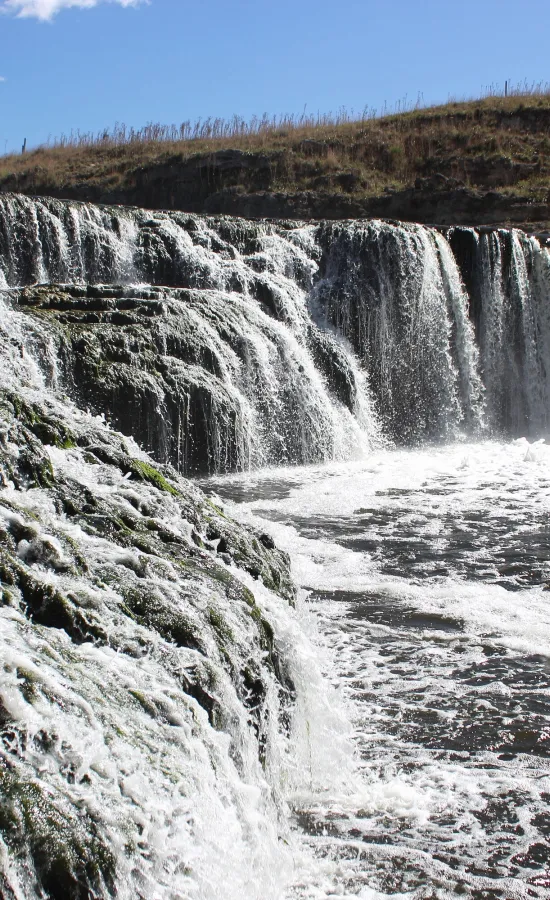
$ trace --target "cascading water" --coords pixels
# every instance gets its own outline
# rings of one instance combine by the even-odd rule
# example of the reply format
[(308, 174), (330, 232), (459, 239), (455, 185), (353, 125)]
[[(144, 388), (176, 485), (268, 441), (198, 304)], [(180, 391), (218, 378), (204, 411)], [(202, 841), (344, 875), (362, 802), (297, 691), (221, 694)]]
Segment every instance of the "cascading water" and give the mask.
[(517, 435), (544, 436), (549, 432), (549, 343), (548, 298), (550, 282), (550, 251), (535, 238), (518, 231), (495, 230), (478, 233), (471, 229), (451, 229), (449, 241), (462, 268), (464, 279), (470, 290), (471, 304), (480, 352), (480, 371), (485, 389), (486, 419), (492, 431)]
[(315, 298), (328, 320), (348, 338), (367, 366), (382, 415), (391, 437), (399, 440), (444, 437), (454, 434), (464, 421), (473, 431), (481, 425), (481, 385), (478, 374), (472, 328), (467, 317), (467, 302), (454, 259), (442, 235), (419, 226), (396, 226), (376, 222), (324, 226), (320, 238), (325, 253), (321, 264), (322, 278), (315, 286)]
[[(459, 893), (471, 898), (542, 897), (550, 881), (546, 800), (549, 795), (546, 645), (537, 637), (548, 623), (547, 449), (524, 440), (547, 435), (550, 415), (550, 254), (538, 240), (515, 231), (438, 230), (389, 222), (269, 223), (87, 205), (0, 195), (1, 469), (0, 511), (2, 606), (0, 693), (0, 895), (10, 898), (244, 898), (443, 898)], [(177, 473), (218, 476), (203, 483), (220, 496), (209, 499)], [(296, 610), (287, 559), (274, 545), (287, 549), (299, 594)], [(510, 445), (487, 442), (488, 435), (523, 437)], [(392, 442), (428, 446), (392, 450)]]
[[(0, 200), (0, 263), (7, 286), (56, 281), (59, 289), (19, 293), (19, 303), (45, 323), (57, 342), (66, 387), (71, 394), (140, 442), (160, 460), (172, 463), (185, 473), (242, 469), (268, 464), (303, 463), (347, 456), (378, 436), (364, 372), (332, 334), (317, 327), (307, 313), (307, 296), (316, 267), (312, 252), (311, 226), (291, 231), (181, 215), (147, 214), (142, 211), (105, 211), (82, 205), (11, 198)], [(82, 284), (106, 286), (83, 291)]]
[[(169, 385), (160, 383), (151, 365), (139, 385), (124, 384), (145, 417), (154, 420), (156, 409), (164, 406), (174, 447), (166, 435), (159, 447), (151, 435), (163, 431), (158, 420), (148, 434), (134, 435), (150, 450), (192, 473), (201, 465), (211, 471), (269, 464), (302, 463), (347, 456), (365, 433), (377, 439), (376, 411), (387, 435), (398, 443), (496, 431), (536, 435), (548, 429), (548, 359), (550, 335), (546, 300), (550, 278), (550, 252), (535, 239), (516, 232), (450, 229), (447, 236), (423, 226), (368, 222), (281, 225), (112, 208), (8, 195), (0, 198), (0, 277), (9, 288), (50, 281), (69, 286), (84, 284), (127, 285), (126, 294), (118, 288), (118, 318), (104, 322), (118, 325), (129, 338), (113, 355), (135, 355), (137, 323), (123, 317), (137, 306), (136, 283), (163, 287), (163, 292), (142, 295), (186, 304), (166, 317), (175, 324), (181, 315), (195, 316), (194, 331), (185, 323), (186, 347), (178, 334), (172, 354), (166, 318), (157, 327), (154, 303), (138, 311), (154, 317), (152, 353), (170, 369)], [(89, 298), (62, 321), (71, 338), (85, 329), (91, 342), (108, 309)], [(221, 431), (213, 446), (205, 448), (205, 435), (192, 436), (195, 427)], [(102, 396), (95, 410), (113, 416), (109, 402)], [(197, 443), (196, 458), (186, 459), (182, 447)], [(70, 343), (64, 342), (68, 369), (75, 369)], [(129, 428), (115, 412), (114, 424)]]
[[(2, 383), (0, 449), (0, 648), (0, 895), (4, 898), (180, 898), (278, 898), (293, 875), (293, 855), (288, 848), (288, 804), (294, 793), (330, 777), (343, 784), (352, 773), (351, 756), (336, 713), (331, 712), (311, 644), (301, 629), (285, 558), (266, 536), (240, 528), (172, 469), (162, 475), (131, 439), (126, 439), (52, 390), (42, 364), (49, 340), (35, 322), (0, 300)], [(331, 751), (323, 751), (325, 733), (331, 732)]]

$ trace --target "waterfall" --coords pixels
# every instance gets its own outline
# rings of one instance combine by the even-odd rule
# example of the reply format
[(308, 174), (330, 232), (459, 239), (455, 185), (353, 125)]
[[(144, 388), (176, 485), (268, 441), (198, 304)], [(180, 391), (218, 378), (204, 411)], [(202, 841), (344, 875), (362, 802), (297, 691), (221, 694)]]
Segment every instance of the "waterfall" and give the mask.
[[(287, 559), (265, 536), (239, 526), (173, 469), (161, 474), (132, 439), (125, 438), (57, 392), (43, 360), (49, 344), (48, 329), (0, 296), (0, 363), (2, 371), (0, 461), (0, 895), (18, 900), (117, 897), (125, 900), (181, 897), (280, 900), (282, 887), (292, 876), (287, 804), (294, 793), (307, 788), (313, 776), (324, 786), (333, 762), (337, 780), (344, 781), (347, 749), (326, 705), (326, 689), (295, 606)], [(312, 755), (311, 740), (320, 742)]]
[[(49, 330), (56, 343), (66, 391), (95, 412), (105, 414), (115, 427), (134, 437), (160, 460), (172, 463), (185, 473), (225, 471), (274, 464), (299, 464), (344, 457), (360, 452), (377, 437), (378, 429), (366, 377), (354, 357), (331, 332), (318, 327), (308, 315), (307, 300), (317, 268), (312, 226), (287, 231), (271, 226), (131, 210), (107, 210), (84, 205), (9, 196), (0, 200), (0, 265), (6, 285), (27, 288), (12, 295), (27, 312)], [(31, 285), (56, 282), (56, 289), (33, 290)]]
[[(542, 435), (548, 431), (550, 326), (548, 319), (550, 252), (535, 239), (516, 231), (453, 228), (444, 233), (422, 226), (376, 221), (307, 224), (256, 222), (3, 195), (0, 199), (0, 282), (12, 290), (12, 299), (48, 329), (57, 353), (64, 389), (164, 461), (186, 473), (219, 472), (269, 465), (301, 464), (350, 457), (386, 436), (399, 444), (487, 433)], [(56, 283), (56, 291), (32, 287)]]
[[(278, 900), (299, 872), (288, 807), (317, 808), (329, 794), (339, 799), (362, 794), (346, 716), (331, 690), (291, 577), (289, 558), (259, 526), (258, 509), (240, 526), (182, 475), (237, 472), (261, 467), (309, 464), (360, 457), (386, 441), (417, 443), (499, 433), (547, 435), (550, 415), (550, 254), (540, 241), (514, 230), (438, 229), (389, 222), (291, 223), (255, 222), (0, 195), (0, 621), (0, 895), (12, 898), (170, 898)], [(328, 556), (318, 533), (327, 527), (325, 487), (310, 486), (315, 516), (292, 525), (273, 522), (291, 545), (305, 546), (300, 527), (313, 529), (312, 556), (301, 562), (305, 586), (326, 566), (329, 587), (339, 590), (339, 558), (361, 580), (372, 577), (372, 558), (355, 570), (338, 530)], [(380, 540), (350, 472), (344, 520), (364, 517), (368, 548)], [(387, 483), (388, 523), (415, 513)], [(376, 503), (381, 464), (365, 472), (362, 492)], [(292, 476), (283, 485), (272, 478), (255, 496), (292, 493)], [(399, 557), (390, 578), (401, 577)]]
[(482, 418), (482, 385), (479, 377), (473, 329), (468, 318), (468, 300), (454, 259), (444, 236), (420, 226), (394, 225), (378, 222), (323, 225), (319, 237), (323, 250), (320, 279), (315, 286), (316, 301), (324, 311), (326, 318), (349, 339), (367, 368), (382, 418), (391, 437), (397, 440), (449, 437), (464, 426), (474, 433), (480, 427)]
[[(519, 404), (516, 397), (515, 404), (511, 404), (511, 415), (512, 427), (517, 431), (522, 427), (530, 434), (538, 435), (548, 433), (550, 410), (550, 397), (547, 375), (550, 358), (548, 353), (550, 335), (548, 301), (550, 286), (550, 257), (547, 250), (540, 254), (538, 244), (514, 230), (511, 236), (512, 249), (510, 271), (510, 292), (513, 303), (519, 311), (519, 359), (517, 375), (521, 385), (523, 395)], [(520, 402), (523, 408), (523, 420), (519, 408)]]
[(465, 273), (465, 280), (469, 286), (474, 320), (480, 352), (480, 370), (485, 389), (487, 423), (493, 431), (518, 436), (543, 437), (548, 434), (550, 410), (549, 353), (550, 330), (548, 315), (548, 299), (550, 292), (550, 250), (536, 238), (515, 230), (485, 230), (478, 233), (471, 229), (451, 229), (449, 240)]

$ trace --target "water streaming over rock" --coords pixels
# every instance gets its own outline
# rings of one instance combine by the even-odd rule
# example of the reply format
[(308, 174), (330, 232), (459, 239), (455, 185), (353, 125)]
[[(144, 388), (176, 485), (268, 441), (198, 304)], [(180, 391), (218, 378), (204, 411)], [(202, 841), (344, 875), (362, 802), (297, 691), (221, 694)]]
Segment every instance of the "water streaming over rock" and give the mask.
[[(441, 872), (418, 862), (425, 851), (409, 814), (418, 797), (407, 778), (373, 787), (375, 760), (365, 790), (364, 759), (387, 739), (368, 726), (370, 713), (338, 698), (357, 689), (353, 639), (363, 658), (407, 673), (408, 637), (373, 648), (370, 631), (318, 606), (336, 597), (366, 618), (392, 616), (404, 597), (401, 580), (410, 579), (406, 610), (434, 601), (442, 618), (440, 579), (502, 579), (501, 594), (545, 581), (543, 524), (528, 566), (517, 570), (517, 546), (500, 548), (499, 516), (489, 562), (474, 544), (463, 559), (460, 529), (447, 509), (432, 523), (439, 481), (425, 495), (406, 465), (426, 465), (421, 454), (391, 457), (411, 508), (396, 510), (407, 536), (391, 535), (379, 563), (378, 542), (392, 524), (395, 500), (384, 469), (387, 442), (412, 443), (501, 434), (545, 437), (550, 425), (550, 255), (538, 240), (516, 231), (437, 230), (388, 222), (269, 223), (117, 208), (0, 195), (1, 467), (0, 513), (2, 605), (0, 696), (0, 894), (9, 898), (235, 898), (423, 896), (426, 877), (445, 896), (454, 860), (441, 857)], [(204, 475), (347, 460), (377, 452), (375, 468), (352, 472), (336, 499), (321, 474), (308, 504), (334, 504), (327, 518), (298, 507), (284, 519), (294, 477), (288, 468), (258, 481), (269, 515), (233, 510), (260, 528), (236, 524), (180, 474)], [(412, 820), (424, 816), (437, 843), (444, 817), (438, 792), (453, 766), (428, 785)], [(387, 845), (405, 828), (408, 837), (393, 855), (416, 853), (413, 867), (381, 858), (380, 878), (359, 842)], [(318, 635), (301, 593), (295, 610), (288, 557), (274, 547), (269, 525), (290, 553), (298, 583), (315, 593), (322, 635)], [(455, 820), (474, 835), (479, 804), (465, 814), (462, 787), (453, 794)], [(471, 869), (456, 882), (464, 892), (486, 889), (498, 866), (476, 884), (477, 851), (472, 850)], [(289, 828), (291, 808), (301, 828), (322, 838), (312, 849)], [(537, 496), (547, 485), (540, 471), (526, 502), (540, 513)], [(246, 498), (251, 485), (229, 479), (227, 496)], [(439, 691), (436, 669), (425, 675), (430, 697)], [(525, 488), (513, 465), (505, 470), (514, 490)], [(545, 618), (543, 598), (536, 594), (535, 630)], [(394, 766), (414, 764), (396, 742)], [(452, 662), (441, 659), (441, 678), (451, 679)], [(358, 490), (369, 496), (367, 509), (354, 506)], [(520, 862), (505, 869), (509, 891)], [(514, 859), (539, 860), (513, 845)], [(524, 792), (536, 800), (527, 772)], [(467, 660), (478, 665), (475, 640)], [(421, 544), (430, 558), (415, 562)], [(400, 581), (381, 590), (380, 578)], [(334, 850), (330, 835), (346, 837)], [(507, 606), (498, 593), (498, 617)], [(512, 494), (494, 501), (514, 505)]]
[(446, 437), (463, 424), (473, 431), (481, 425), (482, 393), (472, 328), (467, 316), (467, 300), (454, 259), (444, 238), (436, 232), (419, 226), (397, 226), (377, 222), (324, 226), (320, 238), (324, 251), (321, 267), (322, 277), (315, 289), (315, 297), (330, 322), (349, 339), (369, 370), (383, 420), (392, 438), (399, 440)]
[[(450, 229), (446, 235), (421, 226), (379, 222), (280, 224), (116, 208), (6, 195), (0, 199), (0, 279), (9, 287), (53, 282), (66, 286), (61, 306), (66, 370), (87, 394), (86, 401), (128, 433), (130, 417), (138, 440), (158, 456), (189, 472), (224, 470), (276, 463), (302, 463), (347, 456), (365, 433), (376, 440), (378, 419), (388, 436), (399, 442), (446, 438), (484, 430), (536, 434), (548, 429), (548, 372), (550, 336), (547, 308), (550, 261), (549, 249), (520, 232)], [(79, 296), (79, 285), (117, 285), (116, 294)], [(83, 339), (103, 366), (94, 380), (86, 353), (74, 358)], [(125, 411), (116, 396), (106, 399), (106, 384), (123, 389), (130, 405)]]
[(186, 473), (250, 468), (268, 464), (304, 463), (347, 456), (378, 435), (365, 373), (335, 335), (317, 326), (308, 314), (307, 300), (316, 268), (312, 227), (290, 229), (181, 215), (148, 214), (142, 211), (104, 210), (80, 205), (12, 198), (0, 200), (0, 263), (7, 286), (57, 282), (57, 289), (25, 290), (15, 298), (48, 329), (56, 343), (65, 385), (69, 393), (136, 439), (162, 461), (169, 461)]
[(292, 856), (286, 849), (289, 799), (315, 777), (325, 783), (333, 760), (339, 780), (345, 779), (346, 740), (324, 752), (324, 731), (337, 732), (337, 714), (330, 711), (312, 645), (301, 628), (285, 555), (276, 550), (270, 537), (238, 526), (174, 469), (161, 470), (135, 444), (51, 389), (51, 369), (43, 363), (50, 347), (48, 331), (2, 300), (0, 304), (1, 361), (0, 504), (0, 895), (6, 898), (184, 898), (278, 898), (292, 875)]
[(495, 230), (478, 233), (471, 229), (450, 229), (449, 242), (455, 254), (470, 295), (471, 307), (480, 353), (480, 372), (484, 384), (487, 422), (493, 429), (516, 435), (542, 436), (549, 433), (549, 386), (550, 360), (548, 299), (550, 288), (550, 251), (535, 238), (518, 231)]

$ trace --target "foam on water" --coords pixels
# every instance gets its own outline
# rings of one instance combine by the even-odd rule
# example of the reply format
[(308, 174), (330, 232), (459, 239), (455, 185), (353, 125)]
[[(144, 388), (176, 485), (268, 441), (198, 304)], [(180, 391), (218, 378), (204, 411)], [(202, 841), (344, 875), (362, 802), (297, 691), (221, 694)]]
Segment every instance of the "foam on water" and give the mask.
[[(141, 547), (121, 548), (107, 534), (88, 533), (62, 512), (49, 490), (35, 485), (24, 491), (5, 481), (0, 494), (0, 520), (5, 527), (24, 527), (27, 537), (17, 543), (18, 558), (29, 565), (45, 591), (77, 596), (85, 615), (105, 631), (102, 642), (74, 643), (62, 629), (31, 624), (8, 586), (0, 609), (1, 631), (0, 707), (3, 727), (0, 757), (3, 774), (16, 771), (27, 787), (63, 810), (65, 827), (98, 835), (116, 859), (116, 896), (160, 900), (181, 897), (278, 900), (293, 877), (296, 851), (288, 827), (288, 804), (294, 796), (322, 795), (333, 785), (349, 791), (355, 774), (349, 729), (321, 672), (318, 652), (302, 621), (303, 617), (242, 569), (217, 561), (252, 591), (259, 611), (273, 631), (274, 641), (295, 688), (296, 702), (287, 712), (287, 729), (280, 728), (280, 687), (264, 668), (263, 651), (254, 645), (252, 619), (239, 613), (237, 604), (196, 580), (189, 591), (189, 577), (174, 561), (148, 556)], [(193, 524), (184, 517), (172, 497), (146, 484), (129, 481), (118, 468), (101, 463), (79, 448), (51, 447), (48, 451), (54, 473), (125, 517), (143, 508), (167, 532), (193, 546)], [(51, 391), (51, 381), (33, 357), (33, 329), (22, 314), (1, 302), (3, 387), (16, 392), (19, 401), (55, 412), (74, 430), (109, 430), (106, 425)], [(121, 614), (120, 583), (137, 584), (147, 571), (149, 602), (169, 596), (202, 631), (206, 655), (163, 639), (158, 633)], [(229, 675), (246, 659), (261, 672), (266, 688), (262, 764), (249, 715)], [(3, 891), (17, 898), (42, 897), (28, 847), (15, 854), (0, 840)], [(186, 678), (209, 684), (224, 720), (213, 724), (201, 704), (185, 690)], [(203, 625), (214, 607), (231, 637), (222, 657)], [(76, 573), (69, 554), (76, 550), (86, 562), (81, 574)], [(129, 438), (126, 446), (133, 457), (148, 459)], [(37, 799), (33, 816), (49, 815)], [(112, 896), (113, 885), (102, 884), (99, 895)], [(21, 448), (8, 445), (8, 452), (18, 454)]]
[(457, 891), (468, 897), (544, 897), (550, 884), (548, 831), (550, 791), (550, 627), (549, 446), (524, 440), (498, 444), (492, 442), (408, 451), (380, 451), (364, 461), (320, 469), (273, 471), (254, 478), (233, 477), (213, 483), (224, 498), (239, 497), (229, 507), (235, 516), (260, 524), (291, 554), (294, 574), (309, 598), (307, 607), (317, 615), (321, 641), (327, 646), (326, 671), (353, 726), (363, 784), (347, 792), (295, 798), (296, 822), (317, 861), (289, 893), (291, 897), (364, 896), (449, 897)]

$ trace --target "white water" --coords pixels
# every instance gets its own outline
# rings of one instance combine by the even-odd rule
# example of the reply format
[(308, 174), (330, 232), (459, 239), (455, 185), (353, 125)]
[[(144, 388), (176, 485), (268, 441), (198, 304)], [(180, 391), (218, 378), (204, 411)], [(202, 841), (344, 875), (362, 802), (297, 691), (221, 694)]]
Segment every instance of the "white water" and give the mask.
[[(36, 534), (16, 552), (49, 586), (79, 593), (84, 608), (108, 628), (108, 643), (73, 645), (61, 629), (33, 625), (13, 604), (2, 606), (2, 706), (18, 724), (4, 759), (17, 758), (27, 780), (58, 801), (69, 817), (89, 814), (116, 857), (118, 896), (145, 900), (364, 897), (446, 898), (460, 894), (475, 899), (544, 897), (548, 884), (550, 814), (548, 674), (549, 451), (546, 443), (467, 443), (414, 450), (378, 449), (378, 414), (394, 437), (447, 439), (502, 429), (532, 437), (546, 435), (550, 413), (549, 251), (519, 232), (477, 236), (477, 320), (448, 239), (428, 228), (372, 223), (291, 227), (119, 210), (7, 197), (0, 201), (0, 282), (7, 288), (36, 281), (123, 282), (128, 296), (140, 299), (138, 280), (177, 288), (156, 290), (184, 332), (192, 331), (217, 360), (220, 376), (193, 364), (198, 380), (238, 409), (236, 435), (228, 435), (221, 405), (208, 422), (214, 467), (244, 467), (284, 460), (317, 461), (356, 456), (355, 461), (308, 469), (276, 470), (217, 480), (213, 486), (236, 516), (255, 523), (289, 551), (303, 600), (296, 613), (233, 564), (230, 571), (252, 590), (297, 689), (288, 734), (279, 727), (280, 703), (274, 677), (266, 672), (266, 755), (262, 766), (253, 732), (206, 616), (211, 602), (237, 637), (231, 652), (235, 670), (250, 653), (256, 666), (266, 668), (248, 619), (226, 596), (207, 597), (199, 580), (193, 591), (172, 560), (151, 564), (138, 548), (123, 554), (111, 541), (75, 531), (45, 488), (16, 491), (6, 482), (0, 495)], [(1, 304), (3, 386), (55, 411), (77, 430), (109, 429), (66, 399), (55, 326)], [(53, 469), (124, 515), (143, 509), (191, 543), (191, 524), (168, 496), (145, 484), (128, 484), (118, 469), (91, 463), (83, 451), (51, 449)], [(173, 598), (204, 630), (208, 661), (120, 618), (123, 589), (147, 563), (151, 598)], [(357, 396), (348, 406), (339, 400), (309, 343), (315, 325), (350, 374)], [(30, 860), (2, 846), (0, 863), (17, 900), (39, 897)], [(214, 688), (225, 717), (221, 729), (212, 727), (204, 710), (180, 685), (180, 674), (192, 670)], [(31, 560), (39, 546), (62, 561), (75, 540), (90, 567), (79, 580)], [(170, 359), (168, 332), (161, 320), (159, 358)], [(128, 439), (132, 455), (144, 460), (144, 453)], [(176, 444), (187, 436), (184, 420)], [(36, 690), (29, 700), (29, 672)]]
[[(360, 436), (353, 417), (376, 441), (377, 413), (389, 437), (405, 442), (507, 433), (536, 437), (548, 434), (550, 394), (550, 251), (537, 240), (515, 230), (478, 234), (474, 229), (453, 229), (446, 235), (420, 225), (367, 221), (292, 225), (139, 210), (3, 195), (0, 199), (0, 283), (10, 287), (47, 282), (126, 285), (141, 284), (187, 289), (186, 303), (193, 304), (201, 326), (194, 338), (199, 359), (202, 348), (222, 359), (223, 377), (219, 385), (205, 362), (183, 373), (203, 393), (212, 381), (212, 471), (224, 467), (224, 448), (216, 447), (217, 440), (237, 446), (228, 468), (322, 461), (346, 457)], [(343, 360), (355, 399), (342, 400), (329, 371), (337, 354), (340, 381)], [(470, 265), (453, 252), (453, 235), (460, 233), (469, 247)]]
[(510, 443), (482, 443), (409, 451), (382, 451), (361, 462), (304, 470), (274, 470), (260, 475), (216, 480), (211, 487), (229, 501), (231, 514), (264, 528), (291, 554), (294, 574), (305, 593), (307, 607), (317, 618), (321, 643), (326, 646), (325, 671), (353, 728), (358, 771), (352, 787), (342, 793), (327, 782), (325, 796), (301, 794), (295, 798), (297, 831), (317, 862), (305, 866), (289, 896), (304, 898), (347, 897), (546, 897), (550, 883), (550, 594), (550, 447), (520, 440)]
[[(318, 329), (308, 311), (308, 294), (318, 266), (313, 226), (299, 226), (287, 232), (270, 225), (132, 210), (8, 196), (0, 197), (0, 285), (16, 288), (29, 284), (54, 282), (73, 286), (72, 324), (92, 307), (77, 306), (84, 284), (118, 285), (115, 297), (109, 298), (107, 286), (98, 310), (115, 310), (116, 297), (151, 316), (144, 320), (153, 345), (154, 360), (137, 356), (145, 343), (137, 327), (109, 328), (108, 348), (104, 346), (101, 328), (111, 323), (108, 316), (100, 322), (95, 354), (112, 368), (105, 378), (112, 408), (102, 407), (97, 397), (106, 391), (89, 386), (85, 402), (143, 443), (160, 461), (169, 461), (185, 473), (210, 472), (345, 458), (377, 440), (379, 429), (366, 373), (362, 371), (349, 347), (330, 328)], [(51, 332), (64, 363), (64, 389), (81, 400), (78, 367), (80, 330), (67, 335), (66, 322), (49, 315)], [(128, 401), (134, 404), (133, 422), (121, 424)], [(115, 330), (118, 340), (114, 363), (109, 357)], [(121, 383), (121, 398), (109, 389), (112, 382)], [(335, 382), (345, 382), (345, 398)]]
[[(49, 800), (63, 823), (62, 842), (95, 829), (116, 861), (116, 895), (124, 900), (172, 900), (176, 898), (277, 900), (293, 878), (294, 858), (288, 826), (288, 802), (294, 795), (334, 782), (343, 789), (350, 779), (350, 746), (341, 727), (341, 717), (327, 695), (316, 648), (301, 625), (301, 615), (243, 571), (216, 561), (252, 589), (258, 608), (273, 628), (276, 646), (298, 692), (287, 735), (279, 726), (280, 701), (277, 682), (265, 667), (250, 618), (235, 601), (190, 576), (169, 558), (150, 557), (140, 548), (121, 549), (106, 535), (92, 536), (62, 513), (51, 491), (31, 485), (28, 490), (16, 490), (3, 473), (0, 491), (0, 525), (25, 524), (29, 537), (18, 544), (17, 553), (44, 587), (77, 598), (88, 619), (106, 631), (106, 641), (73, 643), (63, 629), (32, 624), (19, 601), (18, 590), (4, 585), (0, 610), (0, 710), (2, 714), (0, 772), (2, 791), (6, 773), (16, 772), (18, 780), (46, 798), (33, 803), (31, 816), (47, 826)], [(117, 515), (142, 516), (192, 544), (192, 526), (173, 499), (151, 486), (130, 481), (115, 467), (101, 464), (83, 450), (50, 448), (49, 453), (55, 475), (102, 501)], [(35, 348), (26, 318), (0, 302), (0, 330), (4, 387), (15, 391), (22, 402), (39, 404), (60, 416), (78, 434), (88, 432), (114, 437), (105, 425), (53, 393), (33, 356)], [(125, 587), (145, 587), (152, 602), (167, 598), (199, 628), (207, 655), (173, 644), (122, 614)], [(266, 684), (264, 764), (260, 765), (254, 732), (208, 624), (212, 608), (233, 636), (226, 649), (236, 670), (246, 661), (258, 667)], [(37, 881), (29, 847), (16, 850), (0, 837), (0, 893), (16, 900), (37, 900), (46, 896)], [(222, 710), (223, 722), (213, 728), (204, 709), (184, 688), (187, 678), (209, 686)], [(16, 457), (22, 448), (14, 445), (6, 428), (1, 434), (7, 453)], [(84, 572), (74, 571), (75, 548), (87, 560)], [(146, 459), (137, 446), (128, 440), (128, 453)], [(98, 896), (113, 896), (104, 883)], [(6, 810), (12, 800), (5, 794)]]

